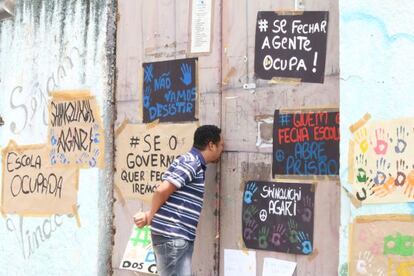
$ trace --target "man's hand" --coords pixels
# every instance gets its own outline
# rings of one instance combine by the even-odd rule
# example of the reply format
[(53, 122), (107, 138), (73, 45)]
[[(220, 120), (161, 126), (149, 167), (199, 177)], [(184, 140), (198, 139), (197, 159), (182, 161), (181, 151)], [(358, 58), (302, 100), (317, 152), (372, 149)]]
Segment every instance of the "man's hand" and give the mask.
[(139, 212), (135, 214), (133, 218), (134, 220), (135, 225), (139, 228), (141, 228), (145, 226), (150, 224), (149, 216), (149, 212)]

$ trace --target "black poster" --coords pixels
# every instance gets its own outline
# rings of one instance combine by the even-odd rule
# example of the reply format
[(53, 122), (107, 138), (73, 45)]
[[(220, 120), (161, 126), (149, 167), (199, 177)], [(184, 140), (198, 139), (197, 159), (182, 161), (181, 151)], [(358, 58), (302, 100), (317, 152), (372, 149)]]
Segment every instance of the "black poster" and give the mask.
[(244, 242), (247, 248), (283, 252), (294, 254), (311, 254), (313, 250), (314, 205), (314, 186), (310, 184), (286, 183), (248, 181), (245, 187), (243, 197), (242, 225), (243, 237)]
[(272, 170), (273, 176), (278, 175), (339, 175), (339, 142), (340, 138), (339, 125), (339, 112), (328, 112), (324, 111), (316, 112), (297, 112), (283, 113), (276, 109), (274, 117), (273, 142), (273, 157)]
[(270, 11), (262, 11), (257, 14), (256, 28), (255, 53), (255, 73), (258, 78), (269, 80), (274, 77), (289, 78), (299, 78), (303, 82), (320, 83), (324, 83), (324, 77), (329, 13), (321, 11), (309, 11), (301, 13), (278, 13)]
[(196, 117), (197, 81), (196, 82), (197, 70), (197, 58), (185, 59), (157, 62), (143, 64), (144, 75), (143, 96), (143, 122), (148, 123), (157, 119), (161, 122), (172, 122), (195, 121)]

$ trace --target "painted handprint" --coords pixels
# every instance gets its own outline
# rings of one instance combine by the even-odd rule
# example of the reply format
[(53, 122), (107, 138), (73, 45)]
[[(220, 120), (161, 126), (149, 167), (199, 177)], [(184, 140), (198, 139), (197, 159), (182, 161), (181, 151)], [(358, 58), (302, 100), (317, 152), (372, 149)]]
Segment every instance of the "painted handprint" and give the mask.
[[(387, 136), (384, 129), (382, 128), (380, 128), (375, 130), (375, 143), (374, 150), (376, 154), (381, 155), (385, 155), (387, 151), (388, 147), (388, 143), (385, 139), (387, 138)], [(374, 145), (372, 142), (371, 143)]]
[(297, 243), (298, 241), (297, 223), (294, 220), (290, 219), (289, 218), (288, 225), (288, 231), (289, 229), (288, 235), (290, 243)]
[(266, 226), (262, 226), (262, 227), (259, 232), (259, 247), (263, 249), (266, 249), (268, 246), (268, 242), (269, 228)]
[(287, 242), (285, 241), (287, 240), (283, 239), (284, 235), (286, 232), (286, 227), (282, 224), (278, 224), (273, 226), (273, 232), (271, 240), (271, 243), (276, 247), (280, 246), (281, 244)]
[(182, 64), (181, 67), (182, 77), (179, 79), (181, 80), (183, 84), (187, 86), (192, 83), (192, 79), (191, 66), (188, 64)]
[(253, 235), (258, 226), (257, 222), (253, 221), (255, 220), (249, 220), (245, 226), (243, 236), (245, 239), (246, 240), (251, 240), (253, 237)]
[(97, 163), (97, 159), (100, 152), (99, 149), (95, 149), (94, 154), (90, 160), (89, 159), (89, 164), (91, 168), (94, 168), (95, 167)]
[(61, 153), (59, 155), (60, 162), (63, 164), (67, 164), (70, 163), (68, 159), (66, 158), (65, 154)]
[(257, 206), (251, 205), (244, 210), (243, 215), (243, 221), (247, 222), (251, 220), (258, 212)]
[(373, 189), (375, 185), (376, 184), (372, 182), (372, 180), (367, 181), (369, 182), (362, 183), (361, 188), (361, 190), (356, 192), (356, 197), (359, 201), (363, 201), (374, 194), (374, 193)]
[[(313, 209), (313, 205), (312, 198), (308, 195), (304, 197), (302, 209), (300, 209), (301, 217), (304, 222), (310, 222), (312, 217)], [(299, 213), (299, 210), (298, 211)]]
[(372, 266), (373, 257), (371, 253), (368, 251), (364, 251), (366, 252), (359, 252), (358, 257), (358, 259), (356, 265), (356, 271), (360, 274), (364, 275), (368, 275), (369, 272)]
[(251, 204), (252, 202), (252, 198), (254, 194), (257, 190), (258, 189), (256, 184), (255, 182), (251, 182), (247, 184), (247, 186), (246, 190), (244, 194), (244, 202), (247, 204)]
[(298, 240), (299, 244), (297, 247), (298, 249), (302, 251), (302, 253), (307, 255), (311, 253), (312, 253), (313, 249), (312, 248), (312, 244), (310, 240), (309, 234), (302, 231), (301, 230), (298, 234)]
[(367, 174), (365, 169), (367, 166), (367, 160), (365, 156), (366, 155), (360, 154), (356, 157), (357, 171), (357, 182), (362, 183), (366, 183), (368, 179)]
[(396, 187), (395, 184), (395, 180), (390, 174), (389, 177), (384, 184), (380, 185), (378, 185), (375, 187), (373, 189), (375, 195), (380, 197), (384, 197), (395, 191)]
[(361, 151), (364, 155), (368, 150), (369, 146), (368, 141), (367, 130), (365, 127), (360, 129), (355, 133), (354, 139), (355, 137), (355, 142), (358, 144)]
[(408, 169), (408, 165), (407, 167), (406, 164), (404, 160), (400, 159), (399, 161), (396, 161), (397, 173), (397, 175), (395, 179), (395, 185), (398, 186), (403, 186), (405, 183), (406, 179), (406, 175), (404, 171), (406, 169)]
[(55, 165), (57, 162), (56, 155), (56, 151), (54, 148), (50, 153), (50, 159), (51, 165)]
[(397, 136), (397, 140), (396, 144), (394, 148), (396, 153), (402, 153), (406, 150), (407, 144), (406, 140), (405, 140), (407, 135), (408, 137), (408, 132), (406, 132), (406, 130), (404, 126), (401, 126), (396, 129)]
[(407, 176), (405, 187), (404, 194), (411, 199), (412, 198), (414, 198), (414, 170), (413, 168)]
[(386, 176), (385, 171), (385, 170), (389, 169), (391, 165), (385, 158), (382, 157), (376, 161), (376, 166), (377, 170), (376, 175), (374, 178), (374, 183), (377, 185), (381, 185), (385, 183)]

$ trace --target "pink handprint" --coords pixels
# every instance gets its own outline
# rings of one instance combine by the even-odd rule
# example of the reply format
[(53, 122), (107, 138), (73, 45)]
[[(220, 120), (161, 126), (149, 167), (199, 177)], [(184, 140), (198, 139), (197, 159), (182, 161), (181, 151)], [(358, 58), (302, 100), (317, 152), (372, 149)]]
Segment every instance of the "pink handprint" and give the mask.
[(385, 155), (387, 151), (388, 147), (388, 144), (385, 139), (386, 138), (385, 131), (383, 128), (380, 128), (375, 130), (375, 134), (376, 142), (374, 149), (375, 153), (379, 155)]

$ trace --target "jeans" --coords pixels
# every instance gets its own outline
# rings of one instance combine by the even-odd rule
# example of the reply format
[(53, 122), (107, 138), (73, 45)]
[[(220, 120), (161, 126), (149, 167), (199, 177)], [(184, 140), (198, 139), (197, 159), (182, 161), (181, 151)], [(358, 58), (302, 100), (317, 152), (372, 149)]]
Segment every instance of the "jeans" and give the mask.
[(152, 235), (153, 248), (155, 255), (158, 273), (161, 276), (191, 276), (191, 263), (194, 244), (193, 242), (180, 238), (168, 238), (163, 236), (157, 235)]

